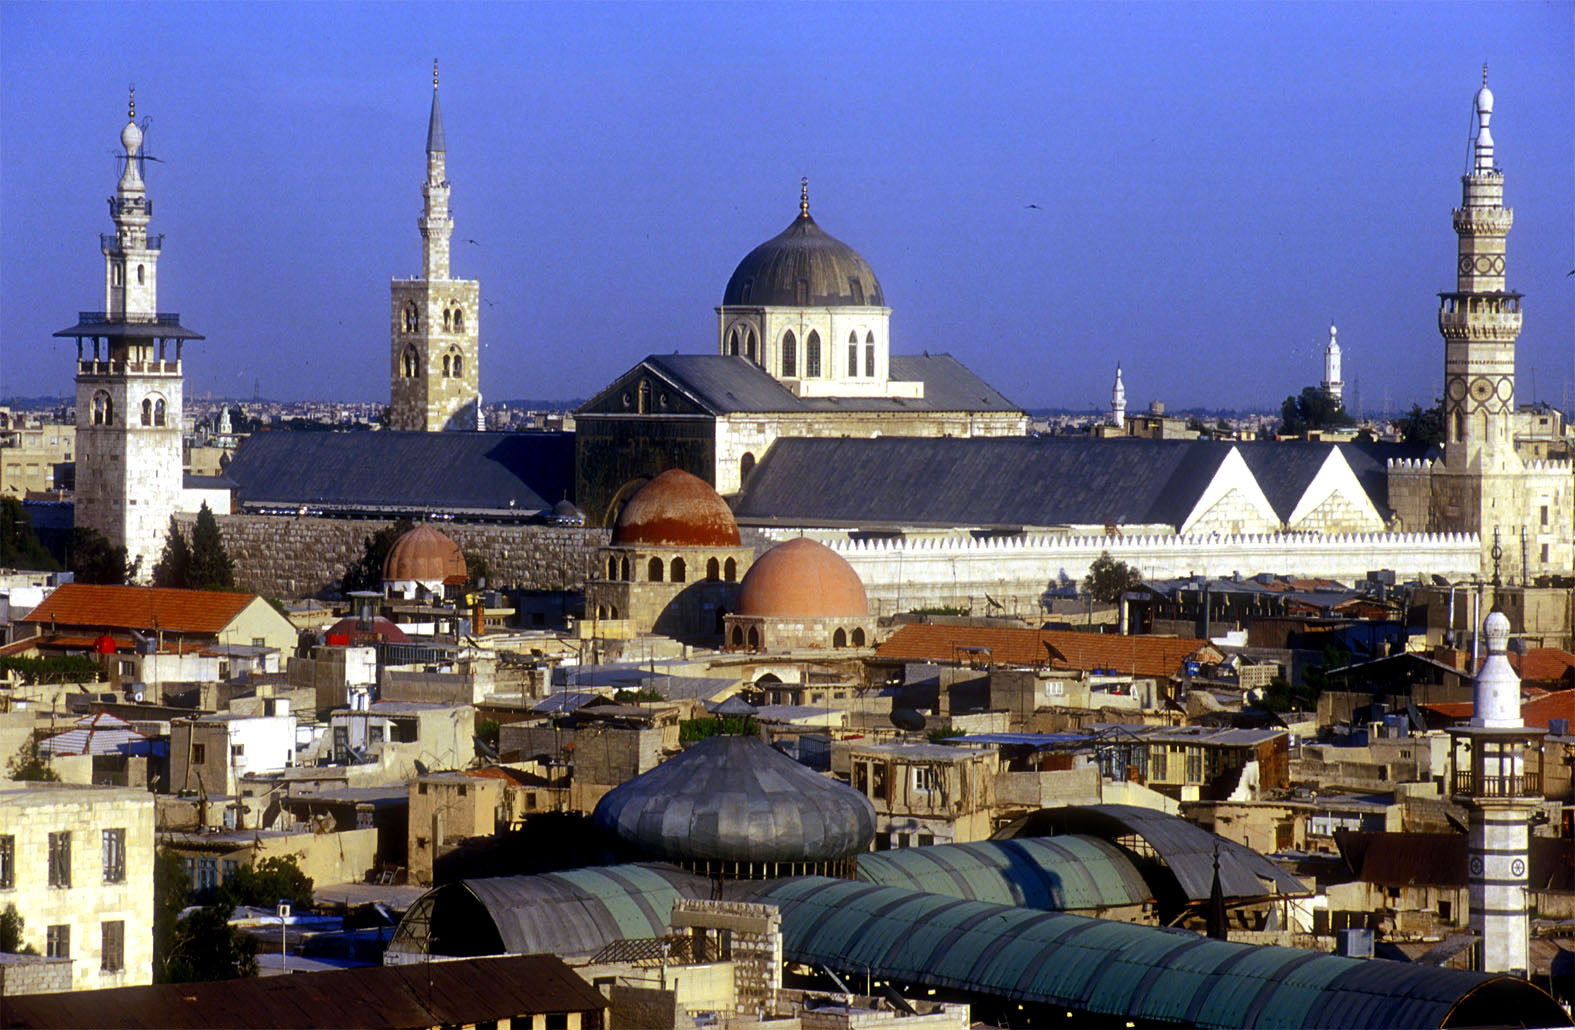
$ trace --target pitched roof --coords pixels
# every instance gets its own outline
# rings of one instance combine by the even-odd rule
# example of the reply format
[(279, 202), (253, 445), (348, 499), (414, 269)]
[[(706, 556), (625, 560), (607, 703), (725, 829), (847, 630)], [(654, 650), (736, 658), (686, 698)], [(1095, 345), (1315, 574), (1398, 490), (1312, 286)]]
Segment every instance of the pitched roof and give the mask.
[(236, 484), (239, 503), (248, 508), (307, 508), (335, 512), (502, 514), (520, 517), (550, 512), (555, 502), (573, 491), (574, 434), (561, 433), (389, 432), (279, 432), (254, 433), (240, 445), (225, 475)]
[[(1567, 719), (1571, 727), (1575, 727), (1575, 688), (1549, 692), (1521, 703), (1520, 710), (1521, 720), (1526, 727), (1548, 729), (1551, 719)], [(1452, 721), (1462, 721), (1471, 718), (1474, 712), (1474, 702), (1437, 702), (1421, 706), (1427, 710)]]
[[(1368, 832), (1342, 830), (1335, 833), (1335, 841), (1342, 857), (1360, 881), (1383, 886), (1442, 886), (1465, 887), (1467, 883), (1468, 836), (1463, 833)], [(1566, 840), (1532, 835), (1529, 839), (1529, 884), (1532, 890), (1568, 890), (1575, 878), (1575, 862)]]
[(30, 623), (68, 627), (88, 627), (170, 633), (216, 635), (259, 596), (254, 594), (162, 588), (69, 583), (59, 586), (22, 621)]
[(1122, 674), (1163, 677), (1177, 675), (1185, 661), (1210, 644), (1203, 639), (1085, 633), (1024, 628), (911, 624), (902, 626), (876, 649), (877, 658), (907, 661), (953, 662), (961, 659), (960, 648), (987, 648), (993, 664), (1086, 670), (1109, 669)]
[(1575, 654), (1556, 648), (1531, 648), (1524, 655), (1508, 654), (1509, 661), (1523, 681), (1546, 683), (1568, 680), (1575, 686)]

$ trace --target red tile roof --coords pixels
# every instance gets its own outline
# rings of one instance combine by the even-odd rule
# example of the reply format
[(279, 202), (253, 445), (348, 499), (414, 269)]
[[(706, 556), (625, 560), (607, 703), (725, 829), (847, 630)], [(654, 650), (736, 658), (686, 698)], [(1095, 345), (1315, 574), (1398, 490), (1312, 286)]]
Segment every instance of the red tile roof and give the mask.
[(254, 594), (160, 588), (82, 584), (71, 583), (58, 587), (25, 618), (25, 622), (70, 629), (86, 627), (170, 633), (216, 635), (258, 596)]
[[(1560, 690), (1546, 693), (1522, 702), (1521, 709), (1522, 722), (1528, 727), (1547, 729), (1551, 719), (1563, 718), (1571, 721), (1571, 725), (1575, 727), (1575, 690)], [(1438, 702), (1421, 706), (1448, 719), (1463, 721), (1472, 717), (1474, 710), (1474, 702)]]
[(1185, 661), (1211, 645), (1203, 639), (1085, 633), (1024, 628), (912, 624), (903, 626), (877, 648), (877, 657), (907, 661), (960, 662), (975, 657), (963, 649), (986, 648), (990, 663), (1081, 670), (1108, 669), (1121, 674), (1166, 677), (1179, 674)]

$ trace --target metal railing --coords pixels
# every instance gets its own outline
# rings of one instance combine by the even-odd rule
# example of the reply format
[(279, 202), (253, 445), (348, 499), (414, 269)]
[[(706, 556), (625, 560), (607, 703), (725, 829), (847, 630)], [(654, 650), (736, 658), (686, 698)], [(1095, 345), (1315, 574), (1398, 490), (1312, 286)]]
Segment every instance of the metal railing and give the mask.
[(146, 324), (165, 326), (180, 326), (179, 313), (134, 314), (123, 314), (100, 311), (79, 311), (78, 317), (79, 323), (86, 325), (132, 323), (141, 325)]
[(1454, 793), (1488, 798), (1541, 797), (1542, 789), (1540, 772), (1526, 772), (1516, 775), (1485, 775), (1477, 777), (1468, 771), (1457, 771), (1454, 776)]

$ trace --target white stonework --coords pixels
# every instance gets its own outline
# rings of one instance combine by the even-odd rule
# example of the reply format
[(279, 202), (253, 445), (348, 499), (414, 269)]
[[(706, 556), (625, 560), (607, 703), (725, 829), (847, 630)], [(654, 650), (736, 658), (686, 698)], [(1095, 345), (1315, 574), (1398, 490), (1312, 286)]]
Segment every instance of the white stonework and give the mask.
[(1322, 467), (1305, 490), (1286, 522), (1286, 528), (1291, 531), (1337, 534), (1342, 533), (1382, 531), (1385, 527), (1384, 521), (1340, 450), (1332, 447)]
[(1331, 325), (1329, 331), (1329, 339), (1325, 349), (1324, 362), (1324, 376), (1321, 389), (1337, 404), (1343, 403), (1343, 384), (1341, 366), (1341, 350), (1337, 340), (1337, 331), (1335, 326)]
[(1126, 392), (1122, 377), (1122, 371), (1118, 364), (1112, 392), (1112, 424), (1117, 428), (1123, 428), (1125, 424)]
[(419, 222), (423, 243), (423, 270), (421, 278), (391, 281), (391, 381), (389, 428), (414, 431), (483, 430), (479, 377), (479, 281), (450, 279), (450, 255), (453, 220), (449, 212), (450, 185), (446, 178), (446, 149), (437, 92), (437, 74), (434, 66), (434, 88), (427, 143), (427, 175), (423, 184), (424, 210)]

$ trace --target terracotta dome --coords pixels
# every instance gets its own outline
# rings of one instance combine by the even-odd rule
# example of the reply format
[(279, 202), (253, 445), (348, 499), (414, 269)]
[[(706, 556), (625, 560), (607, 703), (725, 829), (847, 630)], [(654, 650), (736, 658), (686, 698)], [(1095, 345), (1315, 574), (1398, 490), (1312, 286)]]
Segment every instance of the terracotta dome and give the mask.
[(807, 538), (796, 538), (777, 545), (756, 560), (742, 580), (736, 614), (742, 616), (840, 618), (868, 618), (868, 603), (862, 581), (848, 562), (825, 545)]
[(466, 563), (458, 545), (444, 533), (428, 525), (421, 525), (402, 535), (389, 550), (383, 566), (383, 581), (388, 582), (416, 582), (423, 583), (440, 582), (447, 585), (463, 584), (467, 578)]
[(653, 478), (631, 497), (618, 517), (611, 539), (612, 546), (672, 546), (739, 547), (741, 542), (736, 522), (729, 507), (708, 483), (681, 469), (670, 469)]

